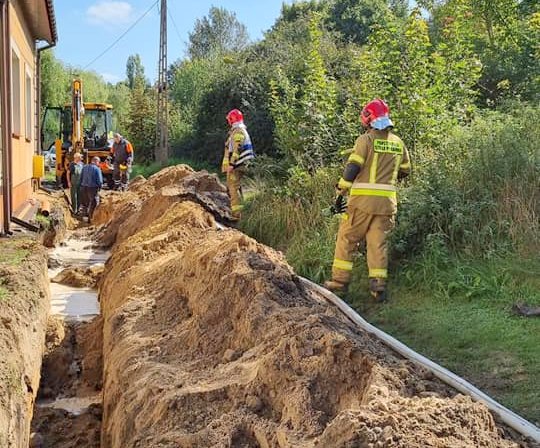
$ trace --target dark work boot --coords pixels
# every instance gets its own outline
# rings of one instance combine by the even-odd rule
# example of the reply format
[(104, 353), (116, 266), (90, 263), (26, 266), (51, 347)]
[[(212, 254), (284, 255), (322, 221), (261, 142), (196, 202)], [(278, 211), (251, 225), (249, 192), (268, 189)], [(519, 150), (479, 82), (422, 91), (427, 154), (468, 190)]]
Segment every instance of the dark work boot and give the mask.
[(379, 278), (369, 278), (369, 285), (370, 293), (378, 303), (382, 303), (388, 300), (386, 288), (386, 280)]

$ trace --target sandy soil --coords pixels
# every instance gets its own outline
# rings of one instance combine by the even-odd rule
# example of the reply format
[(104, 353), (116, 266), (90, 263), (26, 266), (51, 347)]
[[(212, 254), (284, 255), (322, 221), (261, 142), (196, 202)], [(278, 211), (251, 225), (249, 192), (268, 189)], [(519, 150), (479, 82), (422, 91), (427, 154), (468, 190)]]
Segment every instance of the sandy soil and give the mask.
[(39, 386), (41, 360), (43, 353), (48, 310), (50, 305), (48, 293), (47, 266), (47, 256), (42, 246), (34, 240), (16, 238), (0, 240), (0, 448), (28, 447), (30, 424), (35, 396)]
[(64, 285), (76, 287), (80, 288), (85, 287), (96, 288), (99, 281), (104, 270), (104, 265), (98, 265), (96, 266), (84, 267), (74, 266), (65, 268), (51, 280), (54, 283), (59, 283)]
[(233, 229), (219, 230), (215, 219), (226, 223), (230, 212), (223, 204), (224, 189), (215, 179), (182, 166), (166, 170), (147, 182), (139, 178), (135, 188), (125, 197), (110, 192), (99, 214), (103, 227), (97, 232), (102, 245), (114, 245), (111, 259), (107, 262), (100, 294), (103, 317), (104, 402), (101, 446), (105, 448), (150, 447), (456, 447), (518, 447), (519, 442), (497, 423), (485, 407), (453, 391), (384, 346), (381, 342), (355, 327), (299, 280), (280, 254)]

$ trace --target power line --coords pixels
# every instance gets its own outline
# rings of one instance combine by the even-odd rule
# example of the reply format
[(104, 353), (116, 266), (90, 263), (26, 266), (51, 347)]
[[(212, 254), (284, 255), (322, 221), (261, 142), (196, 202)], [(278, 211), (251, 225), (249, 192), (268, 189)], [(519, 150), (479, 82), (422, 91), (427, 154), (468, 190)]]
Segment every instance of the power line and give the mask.
[(110, 45), (82, 69), (85, 70), (104, 55), (111, 49), (130, 31), (153, 9), (155, 7), (159, 0), (156, 0), (135, 22)]
[(171, 20), (176, 31), (177, 36), (178, 36), (181, 43), (183, 43), (183, 39), (179, 30), (178, 26), (177, 26), (173, 16), (172, 15), (170, 11), (170, 5), (168, 11), (168, 15)]

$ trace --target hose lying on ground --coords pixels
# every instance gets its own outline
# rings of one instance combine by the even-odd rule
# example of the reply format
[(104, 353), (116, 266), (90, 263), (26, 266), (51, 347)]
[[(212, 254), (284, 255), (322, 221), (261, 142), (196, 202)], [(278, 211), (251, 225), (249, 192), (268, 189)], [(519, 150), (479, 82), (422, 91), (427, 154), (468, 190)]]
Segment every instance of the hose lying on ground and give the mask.
[(536, 442), (540, 442), (540, 429), (526, 420), (500, 404), (465, 380), (448, 370), (414, 351), (399, 341), (366, 321), (341, 299), (331, 292), (307, 279), (301, 278), (305, 283), (313, 288), (328, 301), (339, 309), (344, 315), (361, 328), (379, 339), (392, 349), (410, 361), (428, 370), (445, 383), (487, 406), (489, 410), (498, 416), (503, 423)]

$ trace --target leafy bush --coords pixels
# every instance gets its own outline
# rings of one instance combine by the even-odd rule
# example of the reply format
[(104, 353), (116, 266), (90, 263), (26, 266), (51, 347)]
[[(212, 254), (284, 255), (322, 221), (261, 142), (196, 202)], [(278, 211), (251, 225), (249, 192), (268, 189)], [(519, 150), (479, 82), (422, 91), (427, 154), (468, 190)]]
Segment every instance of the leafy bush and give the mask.
[(477, 253), (501, 250), (515, 250), (527, 253), (539, 252), (540, 246), (540, 152), (537, 145), (540, 133), (537, 127), (530, 125), (540, 120), (540, 109), (514, 103), (510, 108), (513, 114), (503, 112), (484, 112), (467, 127), (456, 128), (444, 141), (435, 158), (419, 170), (402, 197), (397, 229), (394, 235), (394, 248), (401, 257), (420, 252), (429, 235), (439, 235), (453, 251), (464, 250)]

